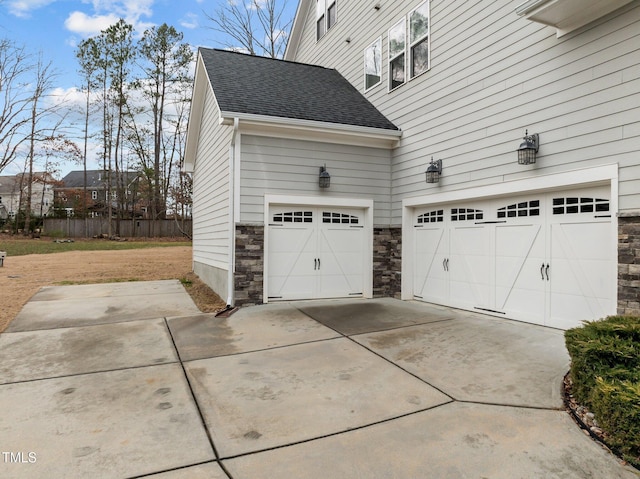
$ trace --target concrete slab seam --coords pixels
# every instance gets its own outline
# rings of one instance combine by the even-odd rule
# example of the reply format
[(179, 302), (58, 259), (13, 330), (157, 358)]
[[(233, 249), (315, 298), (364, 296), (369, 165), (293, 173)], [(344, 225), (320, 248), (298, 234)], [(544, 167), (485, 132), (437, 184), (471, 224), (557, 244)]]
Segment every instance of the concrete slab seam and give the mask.
[(52, 376), (41, 378), (30, 379), (5, 383), (0, 384), (0, 388), (5, 386), (43, 381), (54, 379), (62, 379), (83, 376), (87, 376), (112, 372), (123, 371), (164, 366), (172, 364), (178, 364), (180, 361), (169, 361), (163, 363), (131, 366), (127, 366), (116, 368), (86, 372), (71, 374), (67, 374), (56, 376)]
[(218, 452), (206, 423), (205, 418), (199, 403), (198, 402), (192, 385), (190, 381), (183, 362), (176, 344), (175, 339), (168, 324), (166, 316), (164, 319), (164, 323), (176, 353), (186, 382), (204, 430), (215, 457), (223, 471), (230, 479), (233, 479), (231, 475), (220, 461), (220, 456)]
[[(442, 394), (448, 397), (453, 401), (457, 401), (458, 400), (438, 387), (429, 383), (415, 374), (409, 371), (373, 350), (360, 343), (351, 337), (342, 333), (334, 328), (324, 325), (326, 327), (334, 331), (363, 349), (382, 359), (396, 368), (411, 376), (430, 387), (436, 390)], [(415, 324), (413, 325), (401, 326), (401, 327), (382, 330), (383, 331), (392, 331), (392, 330), (418, 326)], [(300, 310), (300, 309), (296, 307), (302, 314), (304, 314), (311, 319), (321, 324), (318, 320)], [(452, 318), (448, 319), (435, 321), (433, 323), (439, 323), (453, 320), (456, 318)], [(371, 334), (375, 332), (382, 332), (380, 331), (373, 331), (366, 333), (360, 333), (352, 336), (357, 336), (361, 334)], [(423, 323), (426, 324), (433, 324), (431, 323)]]
[(282, 449), (308, 443), (356, 431), (383, 424), (400, 419), (433, 410), (456, 402), (454, 399), (437, 405), (395, 416), (381, 420), (350, 428), (314, 437), (296, 441), (286, 444), (266, 448), (219, 458), (219, 463), (222, 467), (223, 461), (235, 459), (254, 455), (266, 452)]
[[(217, 464), (223, 466), (217, 461), (207, 461), (199, 462), (187, 465), (169, 469), (159, 471), (155, 471), (147, 474), (126, 477), (125, 479), (142, 479), (170, 472), (185, 470), (194, 467), (207, 464)], [(225, 474), (231, 479), (234, 479), (228, 474), (225, 470)]]

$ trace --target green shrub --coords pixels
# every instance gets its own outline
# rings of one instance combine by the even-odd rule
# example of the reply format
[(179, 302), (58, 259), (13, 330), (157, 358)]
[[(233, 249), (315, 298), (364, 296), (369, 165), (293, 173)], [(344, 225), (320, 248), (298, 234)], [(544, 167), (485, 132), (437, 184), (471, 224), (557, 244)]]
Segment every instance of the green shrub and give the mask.
[(620, 381), (615, 381), (597, 378), (595, 388), (592, 394), (593, 412), (598, 420), (599, 425), (610, 435), (608, 441), (609, 445), (619, 450), (629, 462), (637, 464), (640, 457), (640, 382)]
[(608, 443), (619, 450), (630, 462), (637, 464), (640, 459), (640, 318), (628, 316), (612, 316), (603, 320), (585, 322), (584, 326), (566, 331), (565, 336), (566, 347), (571, 358), (571, 367), (570, 372), (573, 384), (573, 393), (578, 402), (588, 407), (595, 415), (599, 423), (609, 435)]
[(640, 317), (612, 316), (604, 320), (585, 322), (584, 326), (566, 331), (565, 336), (566, 347), (571, 357), (571, 375), (573, 382), (574, 394), (577, 400), (586, 405), (591, 406), (591, 393), (595, 387), (597, 377), (609, 378), (621, 381), (635, 381), (640, 380), (640, 375), (637, 371), (640, 367)]

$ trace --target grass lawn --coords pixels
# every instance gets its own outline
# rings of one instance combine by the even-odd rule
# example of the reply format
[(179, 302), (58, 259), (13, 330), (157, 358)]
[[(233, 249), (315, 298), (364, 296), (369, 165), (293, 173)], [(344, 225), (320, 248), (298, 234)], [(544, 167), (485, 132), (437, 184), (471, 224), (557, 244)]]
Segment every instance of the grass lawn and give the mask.
[(4, 235), (0, 235), (0, 251), (5, 251), (9, 257), (33, 254), (46, 254), (71, 251), (93, 251), (116, 250), (123, 250), (179, 246), (190, 246), (192, 242), (172, 239), (144, 240), (114, 241), (103, 239), (86, 239), (64, 240), (55, 239), (48, 237), (42, 237), (38, 239), (34, 239), (17, 236)]

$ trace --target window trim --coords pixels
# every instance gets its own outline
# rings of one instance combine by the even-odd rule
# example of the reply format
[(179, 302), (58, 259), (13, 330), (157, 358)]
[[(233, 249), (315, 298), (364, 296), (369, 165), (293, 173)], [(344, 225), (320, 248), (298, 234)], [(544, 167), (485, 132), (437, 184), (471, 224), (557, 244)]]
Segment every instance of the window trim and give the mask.
[[(338, 21), (338, 11), (337, 6), (338, 0), (316, 0), (316, 42), (320, 41)], [(330, 18), (329, 13), (332, 8), (335, 9), (335, 20), (330, 25)], [(320, 26), (322, 26), (322, 33), (320, 33)], [(323, 9), (319, 9), (321, 5)]]
[[(403, 85), (407, 82), (406, 67), (407, 34), (407, 18), (405, 14), (402, 20), (398, 21), (389, 28), (387, 32), (387, 43), (388, 63), (387, 61), (389, 82), (388, 83), (388, 91), (391, 92)], [(404, 26), (404, 43), (402, 51), (393, 56), (392, 57), (391, 44), (391, 31), (397, 28), (399, 26)], [(392, 74), (391, 63), (403, 56), (403, 82), (393, 87), (392, 84)]]
[[(424, 0), (406, 14), (398, 21), (389, 28), (387, 32), (387, 53), (388, 83), (388, 93), (394, 91), (414, 79), (431, 70), (431, 19), (430, 0)], [(411, 40), (411, 16), (424, 5), (427, 5), (428, 14), (427, 19), (427, 33), (417, 39), (413, 43)], [(414, 48), (426, 41), (427, 43), (428, 56), (427, 67), (423, 72), (413, 75), (413, 52)], [(404, 23), (404, 50), (392, 57), (390, 45), (391, 39), (391, 31), (399, 25)], [(395, 86), (392, 86), (392, 62), (403, 56), (403, 67), (404, 77), (403, 82)]]
[[(408, 13), (407, 17), (408, 25), (408, 34), (407, 51), (409, 60), (408, 71), (408, 81), (409, 81), (429, 71), (431, 67), (431, 21), (430, 2), (429, 0), (425, 0)], [(411, 40), (411, 16), (426, 3), (427, 7), (427, 33), (417, 39), (413, 43)], [(427, 68), (423, 71), (414, 75), (413, 70), (413, 54), (414, 48), (425, 41), (427, 42), (428, 57), (427, 62)]]
[[(371, 90), (382, 83), (383, 74), (382, 70), (382, 35), (381, 35), (367, 46), (364, 51), (364, 91), (367, 92)], [(367, 86), (367, 51), (371, 48), (377, 44), (379, 45), (379, 54), (378, 52), (380, 63), (379, 74), (379, 80), (375, 83), (368, 87)]]

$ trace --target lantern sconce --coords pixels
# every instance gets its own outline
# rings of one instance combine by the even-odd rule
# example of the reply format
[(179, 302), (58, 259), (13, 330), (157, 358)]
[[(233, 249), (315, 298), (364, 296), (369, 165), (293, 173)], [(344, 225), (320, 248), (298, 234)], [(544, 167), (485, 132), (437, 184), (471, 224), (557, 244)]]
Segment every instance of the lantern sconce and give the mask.
[(429, 165), (426, 171), (426, 183), (438, 183), (442, 172), (442, 161), (441, 159), (434, 162), (433, 157), (432, 157)]
[(319, 187), (322, 188), (329, 188), (330, 186), (330, 180), (331, 178), (329, 173), (326, 168), (326, 164), (325, 166), (321, 166), (319, 172)]
[(529, 135), (526, 129), (525, 134), (522, 142), (519, 147), (517, 151), (518, 155), (518, 164), (523, 165), (534, 164), (536, 161), (536, 155), (539, 149), (539, 135), (535, 134)]

